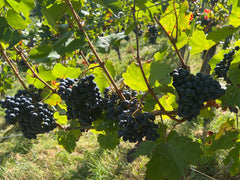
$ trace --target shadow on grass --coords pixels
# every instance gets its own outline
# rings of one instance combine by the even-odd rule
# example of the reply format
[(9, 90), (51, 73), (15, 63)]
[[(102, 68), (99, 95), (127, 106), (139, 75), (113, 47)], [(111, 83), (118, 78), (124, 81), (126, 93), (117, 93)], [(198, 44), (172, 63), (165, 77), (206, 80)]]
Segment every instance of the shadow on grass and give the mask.
[(100, 148), (93, 152), (87, 152), (82, 161), (78, 167), (76, 171), (71, 171), (72, 176), (69, 177), (69, 179), (74, 180), (79, 180), (94, 179), (103, 180), (114, 179), (120, 175), (127, 166), (127, 162), (126, 160), (125, 153), (120, 155), (122, 156), (120, 158), (118, 153), (118, 158), (116, 159), (110, 159), (106, 157), (110, 156), (114, 156), (113, 152), (106, 150)]
[(7, 139), (0, 143), (3, 148), (2, 149), (0, 153), (0, 164), (3, 165), (10, 157), (11, 153), (15, 153), (26, 154), (30, 151), (33, 146), (33, 144), (30, 140), (26, 139), (22, 136), (18, 137), (15, 137), (11, 139)]

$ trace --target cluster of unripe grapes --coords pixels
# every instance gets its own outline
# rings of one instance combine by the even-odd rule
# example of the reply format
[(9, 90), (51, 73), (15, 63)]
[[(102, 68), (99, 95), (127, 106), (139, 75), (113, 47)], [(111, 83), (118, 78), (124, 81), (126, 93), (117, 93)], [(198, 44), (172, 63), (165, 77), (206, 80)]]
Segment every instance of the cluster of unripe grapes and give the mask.
[(201, 110), (204, 105), (204, 102), (211, 100), (215, 100), (225, 93), (225, 90), (221, 88), (221, 86), (218, 81), (214, 80), (210, 75), (202, 73), (197, 73), (197, 75), (190, 74), (190, 72), (181, 68), (177, 69), (175, 69), (171, 74), (173, 77), (173, 85), (177, 91), (179, 96), (179, 98), (177, 102), (178, 104), (178, 115), (190, 121), (195, 118), (199, 115)]
[(13, 97), (9, 96), (7, 96), (5, 100), (0, 100), (1, 107), (5, 109), (5, 119), (7, 124), (14, 124), (18, 123), (25, 138), (31, 139), (35, 139), (37, 134), (40, 134), (48, 132), (52, 130), (56, 127), (55, 119), (53, 117), (53, 111), (49, 109), (48, 105), (44, 103), (39, 102), (38, 100), (41, 99), (39, 93), (35, 93), (30, 90), (36, 90), (31, 84), (29, 88), (30, 92), (26, 90), (19, 90)]
[(224, 54), (224, 58), (218, 63), (217, 62), (215, 69), (214, 67), (215, 74), (219, 77), (223, 77), (225, 81), (229, 83), (231, 82), (227, 76), (227, 72), (228, 72), (236, 50), (237, 51), (239, 50), (239, 46), (236, 46), (235, 48), (228, 53)]

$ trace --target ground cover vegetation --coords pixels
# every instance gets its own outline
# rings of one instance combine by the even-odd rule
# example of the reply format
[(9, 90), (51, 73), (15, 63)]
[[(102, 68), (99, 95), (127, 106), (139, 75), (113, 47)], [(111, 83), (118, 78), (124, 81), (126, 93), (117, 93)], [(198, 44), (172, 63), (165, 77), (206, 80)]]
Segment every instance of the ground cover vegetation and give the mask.
[[(237, 179), (239, 172), (239, 143), (238, 112), (240, 105), (240, 62), (239, 47), (240, 3), (236, 1), (210, 1), (206, 0), (192, 1), (118, 0), (90, 0), (86, 1), (76, 0), (5, 0), (0, 2), (0, 34), (1, 74), (0, 79), (2, 130), (1, 144), (10, 145), (1, 151), (1, 164), (0, 169), (1, 177), (7, 179), (32, 179), (147, 179), (152, 180), (167, 179), (171, 180), (188, 179)], [(20, 173), (20, 168), (30, 169), (32, 165), (30, 173)], [(48, 169), (46, 175), (41, 165)]]

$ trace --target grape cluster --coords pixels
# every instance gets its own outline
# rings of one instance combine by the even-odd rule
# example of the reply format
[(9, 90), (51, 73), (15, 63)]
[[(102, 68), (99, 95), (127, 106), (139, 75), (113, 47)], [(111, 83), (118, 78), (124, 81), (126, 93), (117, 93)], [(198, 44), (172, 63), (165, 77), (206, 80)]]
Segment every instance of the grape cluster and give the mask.
[(118, 95), (115, 92), (111, 93), (109, 88), (104, 89), (104, 93), (103, 106), (106, 113), (106, 119), (114, 120), (115, 121), (119, 121), (119, 117), (122, 113), (124, 110), (128, 110), (132, 112), (132, 113), (137, 110), (138, 107), (139, 109), (139, 105), (137, 104), (138, 100), (137, 101), (136, 96), (139, 94), (135, 91), (130, 92), (129, 90), (123, 90), (123, 96), (124, 96), (126, 100), (124, 101), (122, 101)]
[(158, 36), (158, 30), (156, 26), (149, 25), (151, 26), (148, 27), (149, 37), (149, 43), (154, 44), (156, 44), (157, 34)]
[(123, 90), (123, 94), (126, 100), (122, 101), (116, 93), (111, 93), (109, 88), (106, 88), (104, 92), (104, 97), (103, 102), (106, 113), (106, 118), (118, 122), (120, 128), (118, 132), (119, 137), (122, 137), (124, 141), (134, 142), (138, 142), (142, 141), (145, 136), (147, 140), (154, 141), (160, 136), (157, 132), (158, 125), (154, 123), (155, 116), (147, 112), (143, 113), (141, 112), (142, 108), (137, 98), (135, 97), (139, 94), (135, 91)]
[(226, 82), (230, 82), (230, 81), (227, 76), (227, 73), (230, 67), (231, 63), (233, 59), (233, 55), (236, 53), (234, 52), (239, 50), (239, 46), (236, 46), (235, 48), (228, 53), (226, 54), (224, 54), (224, 58), (218, 63), (217, 63), (215, 68), (214, 69), (215, 72), (218, 77), (223, 77)]
[(201, 73), (197, 73), (197, 75), (190, 74), (190, 72), (181, 68), (177, 69), (175, 69), (171, 74), (173, 77), (173, 85), (177, 91), (179, 96), (178, 105), (178, 115), (185, 118), (189, 121), (193, 120), (192, 119), (197, 117), (200, 113), (201, 108), (204, 106), (204, 102), (207, 101), (212, 100), (210, 99), (215, 100), (225, 93), (225, 90), (221, 88), (221, 87), (218, 81), (212, 79), (211, 75)]
[(154, 123), (155, 117), (154, 115), (148, 112), (143, 113), (141, 112), (135, 115), (135, 117), (133, 117), (131, 112), (129, 111), (123, 111), (123, 114), (122, 112), (119, 124), (120, 129), (118, 132), (118, 136), (123, 138), (124, 142), (125, 141), (129, 140), (129, 142), (141, 142), (145, 136), (147, 141), (156, 141), (156, 139), (160, 137), (158, 133), (157, 134), (157, 129), (159, 128), (158, 124), (156, 124)]
[(136, 30), (135, 27), (133, 30), (136, 35), (137, 31), (138, 31), (138, 36), (141, 37), (143, 35), (144, 31), (140, 29), (141, 30)]
[(0, 103), (2, 108), (6, 108), (5, 113), (5, 117), (6, 123), (10, 124), (14, 124), (18, 122), (23, 134), (25, 138), (31, 139), (35, 139), (37, 134), (41, 134), (53, 130), (56, 126), (55, 119), (54, 121), (53, 115), (53, 111), (49, 109), (47, 104), (35, 101), (36, 97), (40, 98), (39, 94), (35, 94), (29, 93), (25, 90), (19, 90), (15, 96), (11, 97), (12, 96), (7, 96), (5, 100), (0, 100)]
[(95, 77), (93, 76), (95, 75), (90, 75), (79, 79), (81, 80), (68, 78), (60, 80), (60, 87), (58, 91), (61, 97), (65, 102), (67, 106), (67, 117), (69, 120), (72, 119), (78, 119), (79, 123), (84, 126), (88, 126), (92, 124), (92, 122), (96, 120), (98, 115), (102, 112), (102, 98), (96, 83), (93, 81)]

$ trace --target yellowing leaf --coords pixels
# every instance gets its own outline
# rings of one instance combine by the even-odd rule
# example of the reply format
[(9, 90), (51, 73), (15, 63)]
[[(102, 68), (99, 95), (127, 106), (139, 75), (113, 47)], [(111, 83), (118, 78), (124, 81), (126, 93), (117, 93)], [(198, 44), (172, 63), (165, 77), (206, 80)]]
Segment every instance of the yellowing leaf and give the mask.
[[(131, 88), (134, 90), (145, 91), (149, 90), (148, 89), (142, 74), (139, 66), (137, 66), (134, 62), (129, 66), (128, 67), (126, 73), (123, 73), (122, 77), (124, 78), (124, 82)], [(147, 79), (149, 77), (150, 71), (150, 63), (145, 63), (144, 66), (144, 71), (146, 75)]]
[(214, 44), (215, 46), (215, 42), (211, 40), (207, 40), (206, 37), (206, 36), (203, 31), (199, 30), (197, 30), (193, 32), (192, 36), (189, 41), (189, 45), (191, 46), (191, 50), (190, 53), (194, 55), (195, 54), (197, 54), (203, 51), (203, 50), (207, 50), (213, 46)]
[(231, 119), (229, 119), (224, 123), (222, 124), (219, 130), (216, 134), (215, 136), (215, 140), (219, 140), (217, 139), (221, 138), (222, 135), (227, 131), (229, 131), (233, 129), (234, 128), (234, 124), (235, 120)]

